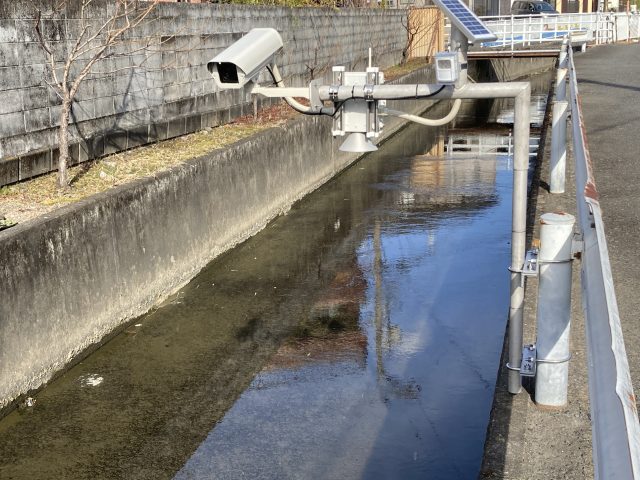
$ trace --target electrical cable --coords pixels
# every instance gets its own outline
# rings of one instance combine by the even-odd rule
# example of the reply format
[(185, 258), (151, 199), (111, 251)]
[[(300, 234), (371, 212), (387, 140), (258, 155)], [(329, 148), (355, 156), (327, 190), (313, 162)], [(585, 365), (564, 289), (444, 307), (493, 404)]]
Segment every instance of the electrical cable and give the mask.
[[(439, 89), (433, 92), (426, 95), (422, 95), (418, 96), (417, 94), (412, 96), (396, 97), (393, 98), (393, 100), (413, 100), (417, 99), (419, 100), (432, 97), (440, 93), (447, 87), (446, 85), (442, 85)], [(417, 92), (417, 87), (420, 85), (416, 85), (416, 90)]]

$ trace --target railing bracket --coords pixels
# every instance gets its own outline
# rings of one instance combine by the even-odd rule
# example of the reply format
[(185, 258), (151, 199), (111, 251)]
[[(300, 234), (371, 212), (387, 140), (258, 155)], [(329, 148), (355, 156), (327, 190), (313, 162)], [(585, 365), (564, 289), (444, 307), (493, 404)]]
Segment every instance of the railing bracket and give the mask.
[(523, 347), (522, 354), (521, 364), (520, 368), (514, 367), (507, 363), (506, 368), (513, 371), (519, 371), (521, 376), (528, 377), (535, 377), (536, 373), (537, 363), (537, 353), (535, 344), (528, 344)]
[(531, 377), (535, 377), (536, 373), (537, 363), (537, 352), (535, 344), (528, 344), (523, 347), (522, 356), (521, 368), (520, 369), (521, 376)]
[(526, 277), (538, 277), (538, 255), (539, 251), (538, 248), (533, 248), (533, 249), (526, 251), (524, 263), (522, 269), (518, 270), (510, 268), (508, 269), (513, 273), (520, 273), (521, 286), (524, 287)]
[(583, 236), (581, 232), (575, 232), (572, 241), (571, 255), (575, 258), (580, 258), (584, 248), (584, 243)]

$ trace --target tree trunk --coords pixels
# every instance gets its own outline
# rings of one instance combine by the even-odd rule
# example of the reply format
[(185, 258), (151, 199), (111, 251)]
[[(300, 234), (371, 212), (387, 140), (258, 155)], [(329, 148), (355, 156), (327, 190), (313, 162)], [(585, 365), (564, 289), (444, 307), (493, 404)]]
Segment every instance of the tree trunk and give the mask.
[(65, 190), (69, 187), (69, 182), (67, 169), (69, 157), (69, 147), (68, 128), (71, 106), (71, 102), (65, 94), (63, 99), (61, 112), (60, 115), (60, 124), (58, 134), (59, 153), (58, 172), (58, 185), (59, 189)]

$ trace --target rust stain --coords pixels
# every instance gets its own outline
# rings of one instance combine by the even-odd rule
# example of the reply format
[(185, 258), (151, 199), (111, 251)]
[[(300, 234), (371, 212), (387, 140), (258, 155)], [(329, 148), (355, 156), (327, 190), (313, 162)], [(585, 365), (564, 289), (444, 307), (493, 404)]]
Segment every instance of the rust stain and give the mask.
[(637, 412), (636, 397), (632, 392), (627, 394), (629, 402), (630, 402), (630, 407), (634, 412), (637, 416)]
[(595, 183), (590, 179), (586, 184), (584, 190), (584, 197), (592, 199), (598, 201), (599, 199), (599, 194), (596, 187)]
[(599, 199), (599, 194), (595, 182), (593, 174), (593, 166), (590, 154), (587, 136), (586, 127), (582, 113), (582, 100), (580, 95), (578, 94), (576, 99), (578, 106), (579, 123), (583, 142), (584, 142), (584, 147), (585, 161), (587, 169), (587, 181), (584, 190), (584, 194), (585, 198), (589, 198), (598, 201)]

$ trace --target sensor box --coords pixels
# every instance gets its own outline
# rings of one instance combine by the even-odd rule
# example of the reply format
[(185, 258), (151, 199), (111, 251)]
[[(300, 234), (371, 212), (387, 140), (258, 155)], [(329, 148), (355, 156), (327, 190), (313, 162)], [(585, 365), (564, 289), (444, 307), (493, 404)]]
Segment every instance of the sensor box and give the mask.
[(436, 73), (436, 79), (438, 84), (449, 85), (454, 84), (458, 81), (460, 72), (460, 67), (458, 59), (458, 54), (455, 52), (440, 52), (435, 55)]

